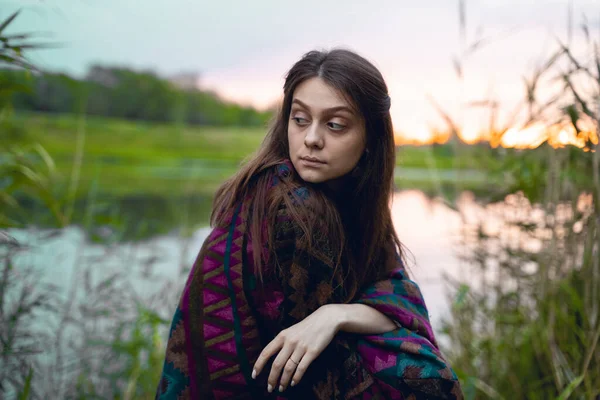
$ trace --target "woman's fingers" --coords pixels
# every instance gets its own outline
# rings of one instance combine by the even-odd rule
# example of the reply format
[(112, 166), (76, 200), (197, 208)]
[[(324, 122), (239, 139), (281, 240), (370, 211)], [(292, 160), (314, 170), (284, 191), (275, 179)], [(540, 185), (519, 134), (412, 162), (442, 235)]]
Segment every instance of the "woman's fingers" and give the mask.
[(319, 353), (312, 351), (307, 351), (299, 362), (298, 366), (296, 368), (291, 382), (292, 386), (298, 384), (304, 375), (311, 363), (315, 360)]
[[(252, 377), (254, 378), (262, 372), (269, 359), (277, 354), (273, 362), (268, 378), (268, 391), (272, 392), (276, 388), (282, 391), (288, 387), (299, 383), (310, 365), (330, 342), (335, 334), (335, 330), (329, 326), (324, 314), (318, 314), (314, 313), (301, 322), (280, 332), (264, 349), (255, 362)], [(323, 331), (321, 324), (330, 327), (329, 331)]]
[(283, 342), (282, 337), (278, 336), (274, 339), (263, 349), (254, 365), (252, 376), (254, 380), (261, 372), (268, 360), (277, 352), (283, 347)]
[(282, 370), (285, 368), (294, 349), (293, 347), (285, 344), (273, 362), (270, 373), (268, 379), (268, 391), (272, 392), (273, 389), (277, 387)]
[(291, 379), (304, 355), (305, 351), (298, 346), (291, 355), (287, 361), (283, 370), (279, 385), (279, 390), (280, 392), (286, 389), (290, 383)]

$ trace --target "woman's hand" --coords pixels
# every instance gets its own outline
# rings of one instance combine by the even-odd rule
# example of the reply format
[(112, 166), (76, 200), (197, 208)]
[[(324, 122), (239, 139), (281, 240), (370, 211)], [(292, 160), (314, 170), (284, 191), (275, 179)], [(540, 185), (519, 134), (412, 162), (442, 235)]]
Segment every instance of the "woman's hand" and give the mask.
[(309, 366), (330, 343), (339, 329), (341, 321), (339, 313), (335, 313), (335, 305), (324, 305), (300, 322), (280, 332), (263, 350), (256, 361), (252, 375), (253, 379), (260, 374), (266, 363), (273, 355), (278, 354), (272, 365), (268, 380), (268, 391), (272, 392), (279, 382), (279, 392), (285, 390), (291, 381), (291, 386), (298, 384)]

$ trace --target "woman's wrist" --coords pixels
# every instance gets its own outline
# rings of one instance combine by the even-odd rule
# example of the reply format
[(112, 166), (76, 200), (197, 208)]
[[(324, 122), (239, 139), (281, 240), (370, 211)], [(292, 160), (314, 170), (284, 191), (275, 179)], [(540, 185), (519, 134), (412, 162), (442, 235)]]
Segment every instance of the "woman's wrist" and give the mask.
[(361, 304), (330, 304), (325, 306), (327, 311), (327, 319), (334, 325), (336, 333), (342, 331), (350, 333), (367, 334), (378, 334), (387, 332), (397, 328), (397, 326), (393, 321), (383, 314), (375, 309), (369, 306)]
[(347, 304), (328, 304), (321, 307), (325, 309), (328, 316), (327, 318), (333, 325), (335, 329), (336, 333), (342, 330), (346, 325), (348, 321), (348, 313)]

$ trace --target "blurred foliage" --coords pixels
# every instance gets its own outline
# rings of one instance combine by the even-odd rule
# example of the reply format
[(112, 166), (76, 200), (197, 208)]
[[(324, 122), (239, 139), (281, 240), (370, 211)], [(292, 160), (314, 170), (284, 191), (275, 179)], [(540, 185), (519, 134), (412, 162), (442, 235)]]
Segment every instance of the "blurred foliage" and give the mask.
[[(466, 399), (596, 399), (600, 397), (600, 200), (600, 148), (596, 137), (590, 137), (584, 149), (571, 146), (556, 149), (546, 143), (533, 150), (494, 149), (497, 168), (490, 173), (498, 182), (503, 176), (505, 183), (496, 194), (476, 210), (460, 210), (464, 224), (460, 253), (469, 279), (455, 281), (448, 277), (454, 288), (451, 311), (444, 323), (444, 333), (450, 341), (446, 351), (463, 384)], [(577, 60), (569, 47), (559, 43), (559, 49), (526, 81), (525, 104), (527, 123), (570, 124), (578, 134), (582, 118), (598, 132), (600, 125), (600, 43), (592, 41), (588, 34), (587, 43), (594, 57)], [(563, 82), (557, 96), (549, 100), (539, 99), (539, 88), (548, 82)], [(506, 127), (493, 130), (498, 139), (507, 131)], [(459, 2), (464, 13), (464, 2)]]
[[(0, 213), (0, 226), (20, 226), (15, 213), (24, 212), (12, 194), (17, 188), (28, 193), (30, 198), (34, 199), (44, 205), (51, 213), (60, 226), (65, 226), (68, 222), (65, 218), (59, 198), (61, 193), (60, 187), (56, 183), (56, 171), (54, 161), (42, 146), (36, 145), (22, 147), (15, 147), (6, 153), (0, 165), (0, 202), (5, 210), (11, 213)], [(29, 217), (24, 218), (30, 222)]]
[(217, 126), (265, 126), (271, 116), (271, 112), (260, 112), (251, 107), (245, 107), (221, 100), (216, 94), (199, 90), (194, 88), (180, 89), (170, 82), (152, 72), (136, 71), (124, 68), (97, 66), (91, 66), (85, 79), (79, 80), (60, 73), (32, 73), (28, 71), (9, 69), (0, 70), (0, 86), (9, 83), (23, 89), (12, 93), (10, 100), (15, 110), (22, 110), (53, 113), (64, 113), (81, 112), (88, 115), (101, 116), (140, 121), (166, 122), (190, 125)]
[[(163, 346), (160, 339), (167, 323), (145, 305), (152, 305), (153, 310), (161, 310), (160, 304), (154, 304), (151, 296), (139, 297), (134, 289), (123, 290), (133, 278), (120, 274), (93, 280), (99, 262), (90, 264), (88, 268), (80, 267), (84, 262), (82, 252), (76, 258), (68, 291), (65, 296), (57, 287), (45, 284), (40, 266), (23, 263), (22, 256), (33, 249), (20, 243), (4, 231), (0, 231), (0, 255), (2, 259), (0, 274), (0, 397), (8, 399), (83, 398), (153, 398), (156, 383), (162, 369)], [(43, 80), (34, 80), (41, 88), (41, 92), (32, 92), (29, 82), (35, 68), (24, 56), (24, 50), (44, 47), (30, 42), (31, 34), (8, 35), (3, 32), (19, 15), (16, 11), (0, 24), (0, 64), (12, 67), (0, 79), (0, 127), (2, 150), (0, 161), (0, 199), (2, 226), (25, 226), (36, 222), (34, 217), (21, 207), (14, 196), (18, 192), (28, 192), (28, 198), (51, 212), (58, 227), (70, 224), (78, 182), (85, 131), (80, 125), (75, 138), (77, 144), (69, 180), (58, 181), (55, 161), (40, 144), (28, 136), (22, 125), (15, 123), (12, 113), (15, 97), (40, 93), (48, 101), (40, 107), (56, 107), (71, 100), (68, 96), (60, 97), (79, 85), (60, 77), (64, 91), (45, 85)], [(95, 192), (91, 184), (85, 218), (85, 229), (94, 232), (95, 215)], [(114, 229), (100, 236), (107, 249), (122, 237), (122, 230)], [(36, 238), (41, 242), (55, 240), (62, 232), (50, 230)], [(158, 297), (164, 300), (166, 294), (162, 293)], [(28, 244), (34, 241), (30, 234)], [(114, 224), (114, 218), (107, 223)]]
[(13, 254), (26, 249), (0, 231), (0, 252), (3, 262), (1, 267), (0, 286), (0, 392), (3, 398), (10, 393), (19, 393), (18, 399), (30, 398), (33, 389), (31, 382), (37, 378), (36, 374), (39, 364), (36, 357), (44, 352), (46, 347), (51, 345), (51, 337), (43, 324), (35, 323), (47, 313), (56, 313), (59, 307), (58, 298), (55, 289), (42, 284), (37, 280), (34, 268), (16, 268), (13, 262)]

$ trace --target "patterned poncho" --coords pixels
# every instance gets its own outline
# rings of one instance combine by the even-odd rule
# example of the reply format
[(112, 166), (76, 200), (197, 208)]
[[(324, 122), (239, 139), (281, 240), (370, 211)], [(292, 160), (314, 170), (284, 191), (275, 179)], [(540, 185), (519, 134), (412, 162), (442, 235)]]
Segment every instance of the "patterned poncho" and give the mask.
[[(306, 251), (297, 239), (302, 232), (287, 214), (285, 207), (280, 207), (275, 226), (274, 254), (266, 259), (262, 281), (255, 276), (251, 239), (246, 224), (250, 206), (248, 201), (239, 205), (223, 225), (215, 227), (206, 240), (192, 268), (173, 318), (168, 340), (164, 365), (156, 396), (158, 400), (197, 399), (458, 399), (463, 395), (456, 376), (440, 352), (429, 321), (427, 309), (417, 284), (409, 279), (399, 257), (397, 267), (387, 279), (375, 283), (360, 293), (355, 302), (374, 307), (396, 323), (398, 329), (378, 335), (362, 335), (339, 333), (332, 342), (310, 366), (300, 383), (281, 392), (266, 392), (269, 363), (255, 381), (251, 376), (253, 366), (262, 349), (282, 330), (300, 321), (322, 305), (336, 302), (337, 290), (332, 287), (334, 262), (328, 255), (326, 242), (320, 241), (320, 250)], [(291, 165), (286, 163), (271, 170), (273, 189), (283, 179), (289, 178)], [(306, 197), (307, 190), (300, 188), (298, 198)], [(277, 259), (277, 268), (268, 268)]]

